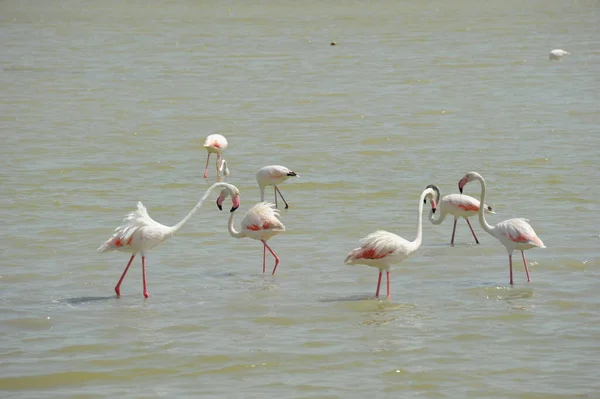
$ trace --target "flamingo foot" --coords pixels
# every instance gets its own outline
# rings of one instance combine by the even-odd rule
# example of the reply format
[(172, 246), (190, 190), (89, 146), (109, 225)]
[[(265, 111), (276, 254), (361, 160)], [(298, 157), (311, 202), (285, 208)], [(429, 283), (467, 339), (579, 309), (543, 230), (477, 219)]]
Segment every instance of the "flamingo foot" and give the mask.
[(116, 286), (115, 286), (114, 290), (116, 294), (117, 297), (120, 297), (120, 287)]
[(146, 292), (148, 291), (144, 292), (144, 294), (143, 294), (146, 299), (150, 297), (148, 296), (150, 296), (148, 292)]

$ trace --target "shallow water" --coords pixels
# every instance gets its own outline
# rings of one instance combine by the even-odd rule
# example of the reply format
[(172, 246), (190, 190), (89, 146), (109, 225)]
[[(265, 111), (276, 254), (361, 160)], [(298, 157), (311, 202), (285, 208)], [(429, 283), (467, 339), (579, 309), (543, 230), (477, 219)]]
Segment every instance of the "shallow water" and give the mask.
[[(598, 159), (600, 116), (598, 98), (599, 39), (597, 2), (389, 2), (263, 3), (255, 5), (161, 1), (78, 1), (2, 2), (0, 76), (3, 95), (0, 100), (2, 219), (0, 389), (4, 398), (184, 397), (307, 398), (387, 397), (420, 398), (594, 398), (599, 390), (597, 360), (600, 353), (600, 291), (596, 290), (600, 261)], [(178, 235), (147, 255), (150, 299), (142, 297), (139, 258), (135, 261), (117, 300), (112, 291), (129, 255), (95, 251), (140, 199), (157, 221), (171, 225), (184, 216), (216, 178), (213, 164), (205, 181), (203, 139), (210, 133), (224, 134), (230, 142), (225, 154), (232, 175), (226, 180), (240, 187), (242, 202), (236, 223), (259, 198), (254, 172), (266, 164), (285, 164), (301, 175), (280, 187), (291, 208), (281, 212), (287, 231), (269, 241), (282, 260), (275, 277), (261, 274), (261, 243), (229, 237), (226, 229), (227, 215), (209, 201)], [(457, 192), (457, 181), (470, 169), (481, 172), (489, 185), (487, 202), (496, 209), (489, 222), (526, 216), (548, 248), (527, 251), (533, 282), (528, 285), (516, 253), (514, 287), (509, 287), (506, 250), (472, 219), (481, 244), (476, 246), (464, 221), (459, 221), (455, 247), (449, 247), (452, 220), (436, 227), (424, 220), (422, 248), (392, 271), (392, 302), (374, 300), (376, 269), (342, 264), (345, 257), (364, 235), (381, 228), (414, 239), (419, 195), (427, 184), (437, 183), (444, 194)], [(551, 48), (564, 48), (573, 54), (557, 63), (547, 60)], [(479, 184), (470, 182), (465, 192), (478, 197)]]

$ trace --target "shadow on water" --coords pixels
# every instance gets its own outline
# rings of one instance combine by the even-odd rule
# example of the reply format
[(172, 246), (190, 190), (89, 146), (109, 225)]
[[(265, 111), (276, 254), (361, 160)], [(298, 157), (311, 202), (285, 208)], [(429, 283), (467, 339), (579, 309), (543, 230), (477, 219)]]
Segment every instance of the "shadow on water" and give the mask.
[(375, 297), (371, 295), (351, 295), (347, 296), (330, 298), (322, 298), (318, 300), (321, 302), (327, 303), (330, 302), (351, 302), (356, 301), (371, 300), (375, 300)]
[(116, 295), (111, 295), (113, 296), (88, 296), (68, 298), (67, 298), (61, 301), (70, 305), (77, 305), (89, 303), (94, 302), (99, 302), (104, 301), (113, 300), (117, 299)]

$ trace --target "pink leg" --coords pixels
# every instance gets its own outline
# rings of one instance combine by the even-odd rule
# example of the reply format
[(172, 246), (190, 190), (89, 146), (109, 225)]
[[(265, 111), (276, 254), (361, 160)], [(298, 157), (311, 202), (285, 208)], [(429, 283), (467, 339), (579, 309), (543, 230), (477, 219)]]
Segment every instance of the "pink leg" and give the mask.
[(473, 229), (468, 218), (465, 218), (465, 219), (467, 222), (470, 229), (477, 244), (479, 244), (479, 242)]
[(527, 265), (524, 254), (524, 251), (520, 251), (522, 252), (523, 261), (525, 269), (527, 280), (528, 283), (532, 282), (531, 281), (530, 276)]
[(455, 233), (458, 219), (455, 216), (453, 226), (453, 230), (451, 240), (451, 246), (454, 246)]
[(263, 273), (267, 272), (266, 271), (266, 247), (267, 246), (263, 245)]
[(277, 207), (277, 188), (274, 184), (274, 190), (275, 204), (276, 209)]
[(509, 262), (510, 280), (510, 285), (513, 285), (513, 277), (512, 260), (512, 254), (513, 253), (509, 254)]
[(380, 287), (382, 276), (382, 272), (380, 269), (379, 274), (377, 286), (376, 293), (376, 298), (379, 298)]
[(220, 175), (219, 170), (220, 162), (221, 158), (221, 154), (218, 153), (217, 155), (216, 168), (217, 172), (217, 176)]
[(207, 158), (204, 174), (204, 178), (207, 178), (207, 173), (209, 161), (211, 153), (209, 151)]
[(277, 186), (274, 186), (276, 191), (276, 197), (278, 192), (280, 196), (283, 201), (284, 201), (285, 205), (285, 209), (288, 209), (289, 207), (288, 203), (287, 203)]
[(385, 297), (389, 300), (391, 299), (390, 282), (390, 271), (388, 271), (386, 272), (387, 276), (387, 297)]
[(117, 297), (120, 296), (120, 288), (121, 284), (124, 279), (127, 272), (130, 267), (135, 256), (135, 254), (133, 254), (130, 258), (130, 259), (123, 273), (114, 289), (116, 293)]
[(142, 256), (142, 268), (143, 286), (143, 294), (145, 298), (149, 298), (149, 294), (147, 290), (146, 277), (145, 258), (145, 256)]
[(275, 259), (275, 264), (274, 268), (272, 272), (272, 275), (274, 275), (277, 267), (280, 261), (279, 257), (275, 254), (275, 253), (266, 242), (267, 241), (261, 240), (263, 243), (266, 249), (268, 249), (274, 257)]

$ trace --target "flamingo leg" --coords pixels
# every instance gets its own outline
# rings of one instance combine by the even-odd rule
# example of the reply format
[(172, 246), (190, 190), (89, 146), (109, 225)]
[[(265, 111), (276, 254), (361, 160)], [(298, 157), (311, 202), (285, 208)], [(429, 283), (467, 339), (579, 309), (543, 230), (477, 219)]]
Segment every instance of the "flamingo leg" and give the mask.
[(377, 286), (375, 298), (379, 298), (380, 287), (382, 278), (382, 272), (380, 269), (379, 274)]
[(513, 253), (509, 254), (509, 263), (510, 281), (510, 285), (513, 285), (513, 277), (512, 260), (512, 254)]
[(457, 224), (458, 218), (455, 217), (454, 219), (452, 235), (451, 240), (451, 246), (454, 246), (455, 233)]
[(266, 242), (265, 240), (261, 240), (263, 243), (265, 248), (269, 250), (270, 253), (274, 256), (275, 260), (275, 265), (272, 272), (272, 275), (274, 275), (277, 267), (280, 261), (279, 257), (276, 254), (270, 247)]
[(479, 242), (473, 228), (472, 227), (472, 226), (468, 218), (465, 218), (465, 220), (466, 220), (471, 231), (476, 242), (476, 244), (479, 244)]
[(146, 256), (142, 256), (142, 268), (143, 288), (143, 294), (145, 298), (149, 298), (149, 294), (147, 290), (146, 276), (145, 257)]
[(527, 265), (524, 254), (524, 251), (521, 251), (525, 269), (527, 280), (528, 283), (532, 282), (531, 281), (530, 276)]
[(219, 152), (217, 155), (216, 167), (217, 171), (217, 176), (221, 175), (220, 174), (219, 167), (220, 167), (221, 155)]
[[(266, 269), (266, 247), (267, 246), (263, 245), (263, 273), (265, 273)], [(264, 240), (263, 243), (264, 245)]]
[(274, 190), (275, 204), (276, 209), (277, 207), (277, 186), (274, 185)]
[(386, 299), (389, 300), (391, 299), (390, 282), (390, 271), (386, 271), (387, 277), (387, 294)]
[(279, 193), (280, 196), (283, 201), (284, 201), (285, 205), (285, 209), (288, 209), (289, 207), (288, 203), (286, 201), (283, 196), (281, 192), (278, 188), (277, 186), (274, 186), (277, 193)]
[(124, 271), (117, 284), (114, 289), (117, 296), (117, 297), (120, 296), (120, 288), (121, 284), (124, 279), (127, 272), (130, 267), (135, 256), (135, 254), (133, 254), (130, 258), (129, 262), (128, 262)]
[(204, 178), (207, 178), (207, 174), (209, 162), (210, 157), (211, 153), (209, 151), (207, 158), (204, 174)]

